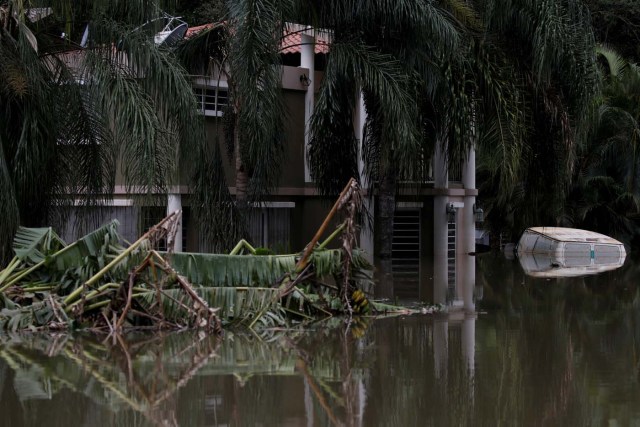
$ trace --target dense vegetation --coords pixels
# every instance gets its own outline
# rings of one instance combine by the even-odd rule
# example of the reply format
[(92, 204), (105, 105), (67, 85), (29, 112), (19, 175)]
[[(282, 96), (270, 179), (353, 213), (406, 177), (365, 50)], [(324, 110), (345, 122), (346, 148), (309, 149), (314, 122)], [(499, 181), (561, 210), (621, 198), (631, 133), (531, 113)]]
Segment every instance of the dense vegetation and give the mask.
[[(528, 114), (531, 126), (526, 133), (518, 177), (509, 187), (501, 186), (496, 180), (496, 153), (481, 149), (479, 174), (480, 198), (488, 209), (488, 225), (495, 234), (502, 233), (515, 240), (523, 228), (536, 224), (582, 227), (613, 235), (628, 243), (637, 245), (639, 212), (637, 179), (638, 91), (636, 66), (640, 19), (637, 2), (622, 0), (593, 0), (584, 3), (590, 8), (589, 22), (568, 29), (581, 32), (586, 39), (582, 49), (591, 51), (593, 65), (586, 69), (590, 75), (573, 75), (573, 69), (564, 77), (552, 74), (547, 87), (527, 94), (526, 98), (533, 112)], [(567, 85), (566, 79), (580, 79), (588, 77), (590, 93), (578, 99)], [(564, 56), (571, 56), (572, 45), (555, 39), (556, 48)]]
[[(583, 226), (615, 235), (631, 242), (638, 233), (637, 139), (639, 110), (637, 72), (640, 8), (633, 0), (477, 0), (473, 1), (299, 0), (185, 0), (153, 4), (147, 1), (51, 2), (52, 16), (33, 20), (24, 11), (38, 3), (0, 0), (0, 199), (2, 248), (7, 249), (18, 224), (34, 226), (54, 222), (72, 202), (89, 207), (112, 192), (119, 162), (126, 186), (141, 185), (144, 194), (162, 194), (175, 180), (179, 162), (193, 162), (191, 181), (194, 210), (214, 248), (224, 248), (241, 236), (244, 205), (264, 198), (277, 182), (282, 163), (283, 102), (275, 63), (281, 62), (280, 41), (286, 21), (330, 29), (334, 35), (312, 123), (311, 170), (321, 192), (333, 195), (357, 170), (357, 142), (351, 120), (358, 92), (362, 91), (368, 115), (363, 153), (368, 177), (381, 183), (378, 212), (383, 230), (377, 251), (385, 259), (398, 181), (426, 179), (424, 166), (440, 142), (447, 141), (450, 162), (460, 161), (470, 144), (477, 145), (481, 198), (490, 230), (514, 237), (527, 225), (544, 224)], [(203, 128), (193, 106), (187, 70), (223, 63), (229, 71), (232, 108), (226, 114), (231, 153), (235, 153), (239, 197), (234, 202), (219, 168), (222, 154), (202, 143)], [(159, 6), (196, 24), (223, 20), (226, 24), (201, 33), (174, 51), (155, 46), (138, 26), (161, 14)], [(61, 53), (77, 50), (88, 21), (92, 24), (83, 68), (76, 71)], [(124, 52), (134, 66), (120, 67)], [(80, 194), (71, 201), (63, 195)]]

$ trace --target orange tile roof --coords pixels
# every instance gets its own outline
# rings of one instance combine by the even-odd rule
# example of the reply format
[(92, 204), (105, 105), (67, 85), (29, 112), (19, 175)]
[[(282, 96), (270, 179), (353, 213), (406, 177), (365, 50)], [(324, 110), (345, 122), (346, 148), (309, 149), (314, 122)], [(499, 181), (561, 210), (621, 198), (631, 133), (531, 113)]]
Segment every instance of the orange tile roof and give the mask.
[[(281, 44), (281, 54), (292, 54), (301, 52), (302, 40), (301, 33), (297, 31), (291, 33), (286, 29)], [(318, 35), (316, 37), (315, 51), (316, 55), (320, 53), (327, 54), (329, 50), (329, 43), (326, 36)], [(185, 38), (190, 38), (205, 30), (211, 29), (220, 24), (209, 23), (193, 27), (189, 27), (185, 34)]]
[(193, 27), (189, 27), (186, 32), (184, 37), (187, 38), (187, 39), (196, 35), (202, 31), (207, 30), (213, 28), (216, 24), (212, 23), (208, 23), (208, 24), (201, 25)]
[[(295, 53), (301, 52), (302, 42), (301, 32), (294, 32), (292, 33), (285, 33), (281, 45), (281, 53), (286, 54)], [(316, 39), (315, 50), (314, 48), (316, 54), (320, 53), (327, 54), (329, 50), (329, 45), (327, 40), (321, 36), (317, 36)]]

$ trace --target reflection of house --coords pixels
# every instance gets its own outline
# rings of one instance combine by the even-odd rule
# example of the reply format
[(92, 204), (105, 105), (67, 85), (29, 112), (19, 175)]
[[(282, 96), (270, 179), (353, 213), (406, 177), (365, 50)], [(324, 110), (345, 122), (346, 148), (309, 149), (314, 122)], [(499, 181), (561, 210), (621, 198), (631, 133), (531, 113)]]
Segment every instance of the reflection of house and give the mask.
[[(474, 259), (467, 254), (475, 250), (475, 226), (473, 212), (477, 191), (475, 187), (475, 157), (472, 151), (457, 172), (449, 174), (444, 166), (446, 157), (442, 148), (436, 154), (429, 168), (433, 178), (400, 190), (393, 240), (393, 270), (397, 285), (396, 292), (398, 297), (441, 301), (463, 300), (462, 280), (473, 280)], [(332, 200), (319, 196), (311, 182), (305, 154), (308, 143), (308, 123), (313, 112), (315, 94), (322, 81), (324, 66), (329, 49), (329, 34), (297, 26), (292, 26), (282, 45), (282, 88), (288, 111), (288, 120), (286, 124), (286, 166), (283, 170), (279, 186), (263, 206), (255, 209), (250, 218), (250, 239), (254, 244), (284, 251), (301, 249), (309, 240), (329, 209)], [(202, 113), (205, 117), (207, 134), (211, 141), (222, 134), (221, 116), (229, 101), (228, 85), (223, 72), (205, 76), (193, 76), (193, 87)], [(162, 210), (135, 207), (123, 185), (117, 185), (114, 203), (108, 212), (108, 216), (116, 216), (125, 226), (125, 236), (132, 240), (138, 232), (131, 224), (148, 224), (163, 214)], [(196, 225), (189, 216), (189, 191), (186, 184), (172, 188), (165, 208), (172, 211), (183, 207), (184, 219), (179, 250), (198, 251), (203, 249)], [(361, 99), (353, 119), (356, 135), (361, 138), (366, 115)], [(360, 243), (369, 253), (374, 253), (373, 234), (364, 229)], [(226, 163), (224, 167), (229, 184), (235, 182), (232, 163)], [(204, 28), (199, 27), (188, 30), (187, 36)], [(461, 266), (467, 269), (464, 275), (457, 274)], [(472, 301), (468, 295), (466, 307), (471, 307)]]

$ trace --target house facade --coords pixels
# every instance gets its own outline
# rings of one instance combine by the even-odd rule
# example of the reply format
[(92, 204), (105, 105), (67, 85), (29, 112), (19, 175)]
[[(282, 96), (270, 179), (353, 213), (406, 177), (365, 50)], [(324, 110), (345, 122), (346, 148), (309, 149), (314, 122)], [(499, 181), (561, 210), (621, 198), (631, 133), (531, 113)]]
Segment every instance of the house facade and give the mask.
[[(475, 153), (471, 149), (462, 165), (454, 171), (447, 167), (444, 147), (439, 147), (429, 165), (433, 179), (399, 188), (393, 238), (392, 267), (395, 285), (394, 294), (397, 298), (426, 301), (474, 309), (476, 208)], [(323, 77), (323, 70), (328, 48), (328, 34), (294, 25), (283, 40), (282, 91), (288, 111), (285, 128), (286, 158), (279, 185), (262, 206), (253, 208), (250, 214), (247, 240), (257, 246), (268, 247), (277, 252), (294, 252), (302, 249), (313, 236), (334, 202), (318, 193), (311, 179), (306, 154), (309, 142), (309, 121), (313, 113), (316, 95)], [(206, 251), (206, 245), (190, 212), (189, 188), (186, 184), (171, 187), (165, 202), (145, 207), (134, 203), (129, 188), (117, 182), (112, 204), (103, 208), (101, 215), (104, 219), (118, 218), (123, 236), (132, 242), (143, 229), (153, 225), (168, 212), (183, 209), (183, 219), (174, 250), (194, 252)], [(229, 102), (229, 90), (224, 73), (193, 76), (193, 90), (205, 121), (207, 137), (214, 142), (223, 132), (222, 115)], [(375, 242), (376, 225), (371, 229), (364, 227), (361, 232), (359, 245), (370, 254), (370, 260), (375, 263)], [(366, 114), (363, 100), (359, 98), (353, 122), (357, 137), (361, 140)], [(360, 180), (367, 194), (367, 208), (375, 215), (376, 185), (368, 185), (361, 172)], [(228, 183), (235, 183), (234, 161), (223, 164)], [(235, 194), (235, 187), (230, 187), (231, 194)], [(198, 31), (193, 27), (188, 33)]]

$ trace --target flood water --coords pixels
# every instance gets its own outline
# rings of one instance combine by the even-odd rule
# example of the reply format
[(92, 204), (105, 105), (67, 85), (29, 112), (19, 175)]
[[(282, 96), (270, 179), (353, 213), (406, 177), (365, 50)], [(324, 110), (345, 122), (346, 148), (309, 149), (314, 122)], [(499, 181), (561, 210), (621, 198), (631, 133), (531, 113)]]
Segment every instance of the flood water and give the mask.
[(274, 331), (259, 336), (235, 331), (220, 339), (189, 332), (164, 335), (143, 334), (114, 338), (79, 335), (0, 335), (0, 426), (132, 426), (155, 425), (208, 426), (316, 426), (339, 425), (369, 426), (518, 425), (640, 425), (640, 302), (638, 284), (640, 261), (629, 258), (623, 268), (594, 276), (550, 280), (525, 277), (518, 262), (489, 254), (477, 257), (477, 315), (463, 313), (390, 317), (373, 321), (359, 319), (348, 325), (339, 319), (319, 323), (306, 330)]

